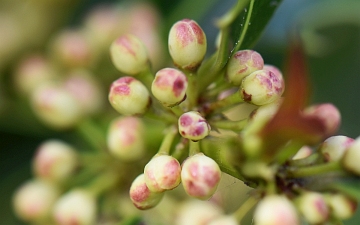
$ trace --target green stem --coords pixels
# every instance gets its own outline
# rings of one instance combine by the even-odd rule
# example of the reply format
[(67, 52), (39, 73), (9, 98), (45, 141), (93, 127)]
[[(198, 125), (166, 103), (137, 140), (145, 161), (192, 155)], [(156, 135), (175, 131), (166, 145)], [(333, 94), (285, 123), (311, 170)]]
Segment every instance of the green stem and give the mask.
[(236, 45), (233, 52), (235, 52), (239, 50), (240, 49), (243, 42), (248, 29), (250, 20), (252, 15), (253, 8), (255, 0), (251, 0), (250, 3), (248, 13), (246, 17), (246, 18), (243, 30), (239, 39), (239, 40)]
[(184, 71), (188, 79), (188, 86), (186, 91), (188, 106), (187, 105), (187, 110), (190, 110), (197, 105), (198, 93), (197, 80), (195, 74)]
[(201, 152), (200, 148), (199, 141), (192, 141), (190, 140), (189, 152), (189, 156), (192, 156), (196, 154)]
[(302, 166), (309, 166), (321, 161), (321, 155), (318, 153), (313, 153), (313, 154), (305, 158), (301, 159), (294, 160), (290, 160), (288, 163), (289, 166), (301, 167)]
[(154, 75), (151, 71), (149, 66), (147, 69), (140, 73), (137, 77), (138, 79), (142, 81), (144, 85), (149, 89), (147, 90), (151, 90), (152, 83), (154, 79)]
[(215, 111), (217, 112), (225, 110), (230, 107), (235, 105), (236, 104), (243, 103), (244, 101), (241, 97), (237, 90), (236, 92), (230, 95), (225, 98), (209, 104), (206, 110), (207, 110), (208, 113), (211, 113)]
[(102, 152), (105, 151), (106, 147), (106, 142), (105, 135), (97, 125), (95, 122), (89, 119), (84, 119), (76, 128), (76, 130), (79, 135), (83, 137), (83, 138), (94, 150)]
[(342, 169), (340, 162), (336, 161), (337, 162), (331, 162), (318, 165), (316, 165), (308, 167), (304, 167), (298, 168), (300, 167), (292, 168), (292, 169), (288, 171), (287, 177), (292, 178), (297, 178), (306, 177), (324, 174), (327, 173), (337, 171), (341, 171)]
[(86, 189), (96, 196), (98, 196), (100, 195), (114, 186), (118, 181), (120, 177), (119, 174), (115, 173), (112, 171), (110, 172), (108, 172), (101, 174), (92, 180), (88, 186), (86, 186)]
[(164, 137), (158, 152), (158, 154), (164, 154), (169, 155), (172, 144), (175, 137), (178, 133), (177, 128), (176, 130), (175, 126), (172, 126), (165, 130), (166, 134), (165, 137)]
[(216, 25), (220, 28), (225, 28), (230, 26), (231, 24), (241, 12), (246, 6), (248, 4), (249, 0), (238, 0), (238, 1), (235, 7), (234, 7), (219, 19), (216, 21)]
[(213, 127), (224, 129), (235, 131), (235, 132), (243, 130), (243, 128), (247, 125), (248, 121), (247, 117), (246, 119), (245, 119), (238, 121), (223, 120), (219, 121), (214, 121), (209, 124)]
[(168, 108), (178, 117), (180, 117), (184, 112), (183, 108), (182, 110), (181, 107), (178, 105), (176, 106)]
[(172, 113), (167, 111), (159, 110), (157, 112), (155, 108), (151, 108), (146, 112), (145, 116), (148, 118), (153, 119), (159, 121), (165, 121), (170, 124), (178, 123), (177, 122), (177, 117)]
[(251, 196), (240, 206), (240, 208), (236, 210), (233, 214), (234, 217), (240, 222), (245, 216), (255, 205), (258, 201), (259, 200)]
[(186, 150), (189, 149), (189, 141), (188, 139), (184, 139), (182, 139), (187, 141), (185, 142), (181, 142), (177, 144), (174, 151), (171, 155), (175, 158), (179, 160), (179, 159), (183, 157)]
[(285, 146), (285, 147), (280, 149), (276, 156), (275, 155), (276, 160), (280, 165), (284, 163), (288, 160), (292, 158), (299, 150), (304, 144), (300, 142), (296, 141), (292, 141)]

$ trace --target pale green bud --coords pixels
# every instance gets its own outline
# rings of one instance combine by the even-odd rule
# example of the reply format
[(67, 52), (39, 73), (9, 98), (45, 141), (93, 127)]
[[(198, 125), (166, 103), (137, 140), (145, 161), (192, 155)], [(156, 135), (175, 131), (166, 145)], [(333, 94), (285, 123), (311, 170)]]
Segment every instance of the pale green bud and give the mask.
[(109, 100), (113, 108), (120, 113), (124, 115), (140, 115), (145, 113), (151, 103), (150, 93), (147, 89), (144, 84), (137, 80), (131, 77), (122, 77), (117, 80), (113, 82), (110, 88), (109, 96)]
[(264, 63), (263, 59), (259, 53), (255, 51), (251, 50), (240, 50), (231, 56), (227, 65), (226, 72), (226, 77), (230, 83), (234, 84), (235, 85), (240, 85), (244, 77), (248, 76), (249, 75), (253, 72), (263, 69)]
[(323, 156), (325, 160), (329, 162), (336, 161), (340, 160), (343, 156), (346, 150), (353, 144), (354, 140), (354, 139), (345, 136), (339, 135), (337, 136), (333, 136), (326, 139), (321, 145), (319, 149), (320, 152)]
[(135, 36), (131, 34), (127, 34), (119, 37), (111, 44), (110, 49), (110, 53), (111, 59), (115, 67), (120, 71), (126, 74), (131, 75), (136, 75), (148, 68), (148, 56), (146, 48), (144, 44)]
[(168, 43), (169, 51), (175, 65), (180, 68), (193, 71), (197, 69), (201, 63), (204, 57), (206, 52), (207, 44), (206, 37), (204, 32), (201, 28), (195, 21), (188, 19), (184, 19), (175, 23), (170, 30), (169, 34)]
[(329, 209), (327, 205), (326, 201), (322, 194), (314, 192), (307, 192), (303, 194), (297, 199), (297, 205), (300, 212), (304, 217), (310, 224), (317, 224), (324, 223), (329, 217)]
[(358, 137), (351, 145), (346, 151), (341, 161), (343, 166), (344, 167), (348, 170), (356, 174), (356, 175), (360, 175), (360, 162), (359, 164), (360, 158), (360, 137)]

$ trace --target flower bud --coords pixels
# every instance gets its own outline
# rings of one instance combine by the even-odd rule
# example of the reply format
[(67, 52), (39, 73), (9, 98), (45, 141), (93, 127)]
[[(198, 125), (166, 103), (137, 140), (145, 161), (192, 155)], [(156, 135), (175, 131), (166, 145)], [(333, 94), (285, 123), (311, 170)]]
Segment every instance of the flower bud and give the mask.
[(141, 158), (145, 153), (144, 133), (145, 131), (144, 125), (141, 119), (136, 117), (119, 117), (111, 122), (108, 132), (107, 137), (107, 145), (110, 153), (120, 159), (127, 161), (137, 160)]
[(319, 118), (323, 123), (325, 127), (325, 130), (324, 137), (327, 137), (335, 133), (338, 129), (340, 125), (341, 120), (341, 116), (339, 111), (333, 104), (327, 103), (323, 103), (325, 104), (314, 105), (307, 108), (303, 111), (304, 115), (306, 116), (310, 116)]
[(297, 160), (301, 159), (306, 158), (311, 155), (313, 151), (312, 151), (311, 147), (307, 146), (302, 146), (304, 147), (301, 147), (298, 151), (292, 158), (292, 160)]
[(44, 82), (54, 79), (57, 75), (55, 70), (43, 55), (34, 54), (27, 57), (21, 61), (18, 65), (14, 74), (14, 81), (18, 91), (19, 91), (23, 94), (27, 95), (31, 93), (38, 85)]
[(360, 175), (360, 162), (359, 164), (360, 158), (360, 138), (358, 137), (345, 152), (343, 157), (342, 160), (342, 165), (348, 170), (356, 174), (356, 175)]
[(321, 145), (319, 149), (320, 153), (322, 154), (324, 158), (327, 162), (331, 162), (340, 160), (343, 156), (345, 152), (351, 145), (354, 141), (354, 139), (345, 136), (339, 135), (337, 136), (333, 136), (326, 139)]
[(120, 113), (124, 115), (136, 115), (145, 113), (151, 103), (151, 100), (149, 92), (145, 86), (139, 81), (131, 77), (122, 77), (117, 80), (113, 82), (110, 88), (109, 96), (109, 100), (113, 108)]
[(206, 224), (207, 225), (239, 225), (239, 223), (236, 219), (235, 216), (229, 215), (224, 215), (219, 217), (218, 217)]
[(66, 79), (64, 85), (66, 90), (73, 95), (82, 109), (84, 113), (93, 114), (99, 111), (103, 107), (104, 103), (104, 98), (102, 90), (98, 81), (94, 79), (91, 73), (85, 70), (73, 70)]
[(220, 181), (221, 175), (221, 171), (217, 163), (211, 158), (206, 156), (202, 153), (198, 153), (198, 154), (188, 157), (184, 162), (182, 166), (181, 177), (182, 183), (187, 194), (193, 197), (197, 198), (201, 200), (206, 200), (210, 198), (215, 192)]
[(76, 151), (69, 145), (64, 142), (57, 140), (50, 140), (45, 142), (38, 147), (37, 152), (33, 161), (33, 170), (35, 175), (39, 177), (56, 183), (58, 182), (62, 182), (71, 176), (75, 170), (77, 165), (77, 158)]
[(275, 74), (280, 77), (283, 77), (282, 72), (276, 67), (272, 65), (266, 64), (263, 66), (263, 70), (268, 70), (274, 73)]
[(56, 37), (53, 43), (52, 49), (52, 53), (57, 61), (63, 65), (70, 67), (83, 67), (90, 66), (94, 61), (95, 55), (89, 41), (85, 35), (79, 30), (65, 30)]
[(188, 19), (184, 19), (175, 23), (170, 30), (169, 34), (168, 43), (169, 51), (175, 65), (181, 69), (192, 70), (192, 71), (197, 69), (201, 63), (204, 57), (206, 52), (207, 44), (206, 37), (204, 32), (201, 28), (195, 21)]
[(148, 66), (148, 56), (146, 48), (144, 44), (135, 36), (131, 34), (127, 34), (119, 37), (111, 44), (110, 49), (110, 53), (111, 59), (115, 67), (120, 71), (126, 74), (131, 75), (136, 75), (145, 70)]
[(178, 122), (179, 131), (181, 135), (185, 138), (187, 138), (193, 141), (197, 141), (202, 139), (209, 135), (211, 128), (209, 124), (207, 122), (200, 114), (200, 113), (194, 111), (190, 111), (190, 112), (185, 113), (180, 116)]
[(357, 201), (345, 195), (339, 193), (337, 194), (332, 194), (328, 196), (327, 195), (327, 200), (328, 204), (331, 209), (331, 212), (333, 216), (339, 219), (344, 220), (348, 219), (353, 216), (356, 211), (357, 205)]
[(243, 79), (240, 88), (240, 94), (242, 99), (246, 102), (256, 105), (263, 105), (268, 104), (275, 101), (279, 99), (283, 93), (285, 88), (283, 77), (268, 70), (260, 70), (252, 73), (244, 78)]
[(85, 190), (80, 189), (76, 189), (70, 191), (62, 196), (56, 203), (53, 209), (53, 215), (55, 220), (57, 224), (66, 225), (78, 224), (79, 225), (90, 225), (95, 224), (97, 207), (95, 197), (89, 192)]
[(302, 194), (299, 198), (297, 202), (298, 203), (297, 205), (300, 212), (304, 217), (310, 224), (318, 224), (323, 223), (328, 220), (329, 214), (329, 209), (326, 202), (325, 198), (319, 193), (313, 192), (309, 192)]
[(17, 189), (13, 197), (13, 205), (16, 215), (20, 218), (26, 221), (31, 222), (39, 221), (47, 219), (51, 214), (51, 209), (59, 195), (59, 190), (52, 184), (45, 181), (39, 180), (32, 180), (27, 182)]
[(33, 110), (40, 120), (46, 124), (56, 129), (67, 129), (72, 127), (76, 125), (80, 120), (82, 115), (82, 111), (80, 106), (74, 97), (64, 88), (52, 83), (48, 83), (38, 86), (32, 95), (31, 101)]
[(283, 196), (273, 195), (268, 195), (264, 199), (260, 201), (255, 210), (253, 219), (255, 225), (298, 225), (300, 224), (298, 216), (296, 210), (294, 206), (287, 198)]
[(207, 224), (214, 219), (222, 215), (222, 209), (215, 204), (214, 204), (209, 201), (200, 201), (192, 199), (188, 200), (181, 204), (176, 213), (175, 221), (175, 225), (205, 225)]
[(187, 77), (180, 71), (175, 69), (169, 68), (165, 68), (157, 72), (154, 80), (152, 84), (151, 90), (153, 94), (163, 105), (171, 107), (180, 104), (186, 97), (186, 93), (188, 82)]
[(259, 53), (255, 51), (251, 50), (240, 50), (231, 56), (227, 65), (226, 72), (226, 77), (230, 83), (234, 84), (235, 85), (240, 85), (244, 77), (245, 77), (258, 70), (262, 70), (264, 65), (264, 63), (263, 59)]
[(167, 155), (155, 155), (147, 164), (144, 169), (145, 179), (147, 187), (153, 192), (160, 192), (173, 189), (179, 185), (181, 180), (180, 173), (181, 175), (181, 167), (179, 162), (174, 157)]
[(135, 206), (139, 209), (143, 210), (152, 208), (156, 206), (160, 201), (165, 193), (159, 192), (154, 192), (150, 191), (146, 184), (145, 180), (145, 176), (144, 174), (140, 174), (133, 182), (130, 188), (130, 198)]

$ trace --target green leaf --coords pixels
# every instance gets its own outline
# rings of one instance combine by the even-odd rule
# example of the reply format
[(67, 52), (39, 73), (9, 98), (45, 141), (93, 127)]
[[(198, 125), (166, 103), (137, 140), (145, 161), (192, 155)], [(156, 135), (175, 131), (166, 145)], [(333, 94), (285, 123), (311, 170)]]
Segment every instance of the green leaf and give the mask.
[(262, 33), (262, 32), (271, 18), (273, 14), (282, 1), (283, 0), (250, 0), (248, 5), (237, 17), (234, 21), (231, 26), (231, 30), (234, 46), (233, 53), (241, 49), (247, 49), (253, 47), (256, 42)]

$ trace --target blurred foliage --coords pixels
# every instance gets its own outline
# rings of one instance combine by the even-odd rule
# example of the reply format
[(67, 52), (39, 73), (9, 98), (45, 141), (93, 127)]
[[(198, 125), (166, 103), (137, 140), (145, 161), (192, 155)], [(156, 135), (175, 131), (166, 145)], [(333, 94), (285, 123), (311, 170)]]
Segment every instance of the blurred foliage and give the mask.
[[(314, 27), (310, 30), (326, 38), (328, 46), (324, 45), (330, 51), (321, 51), (322, 54), (316, 54), (316, 49), (309, 50), (308, 58), (313, 94), (312, 102), (332, 102), (339, 108), (342, 114), (342, 125), (339, 133), (355, 138), (360, 134), (360, 104), (357, 104), (360, 99), (358, 88), (360, 84), (360, 59), (359, 22), (356, 22), (356, 17), (350, 18), (344, 15), (351, 15), (346, 10), (360, 12), (360, 6), (357, 0), (338, 1), (314, 0), (301, 1), (295, 0), (283, 0), (282, 4), (256, 46), (255, 49), (261, 53), (265, 61), (277, 66), (282, 67), (288, 42), (289, 34), (301, 24), (300, 31), (316, 20), (319, 27)], [(69, 141), (72, 135), (53, 132), (42, 126), (33, 117), (23, 118), (22, 111), (30, 110), (25, 107), (20, 111), (7, 113), (6, 120), (0, 116), (0, 190), (2, 194), (0, 198), (0, 205), (2, 209), (0, 213), (0, 224), (9, 225), (22, 224), (14, 218), (10, 204), (12, 192), (16, 187), (30, 176), (30, 161), (37, 146), (44, 140), (50, 137), (58, 137)], [(213, 25), (215, 18), (219, 16), (237, 1), (231, 0), (175, 0), (171, 1), (163, 0), (148, 0), (155, 4), (164, 18), (163, 30), (165, 39), (170, 26), (177, 20), (185, 17), (198, 20), (211, 40), (215, 39), (217, 31)], [(114, 0), (81, 0), (69, 10), (65, 24), (70, 25), (77, 24), (90, 8), (97, 4), (115, 2)], [(351, 225), (358, 224), (360, 217), (360, 211), (356, 216), (344, 224)], [(1, 72), (0, 78), (2, 82), (7, 79), (4, 75), (9, 72), (10, 65)], [(0, 94), (4, 94), (4, 90), (12, 92), (0, 84)], [(327, 20), (332, 17), (331, 22), (320, 24), (318, 20)], [(321, 16), (313, 15), (315, 6)], [(0, 0), (0, 5), (6, 5), (6, 0)], [(312, 43), (311, 37), (307, 36), (306, 42)], [(7, 109), (1, 109), (2, 101), (0, 96), (0, 112)], [(278, 4), (279, 1), (265, 1), (271, 3)], [(341, 10), (344, 14), (335, 14)], [(307, 17), (306, 21), (302, 21), (302, 17)], [(263, 16), (271, 16), (270, 12)], [(31, 127), (40, 127), (35, 130)], [(63, 26), (64, 22), (57, 26)], [(260, 12), (257, 16), (262, 16)]]

